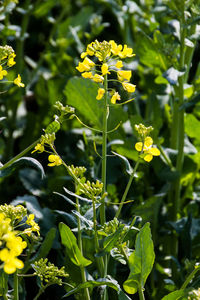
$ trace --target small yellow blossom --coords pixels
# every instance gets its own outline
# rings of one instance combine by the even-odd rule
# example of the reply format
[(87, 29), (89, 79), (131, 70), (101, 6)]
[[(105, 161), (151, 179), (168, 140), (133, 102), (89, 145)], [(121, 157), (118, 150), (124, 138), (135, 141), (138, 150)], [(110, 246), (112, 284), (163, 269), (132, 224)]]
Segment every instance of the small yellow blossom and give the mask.
[(105, 63), (103, 64), (102, 64), (101, 68), (102, 74), (103, 76), (107, 74), (111, 74), (110, 73), (108, 70), (108, 65), (109, 64)]
[(84, 72), (80, 75), (82, 75), (82, 77), (92, 79), (93, 77), (93, 76), (92, 72)]
[(27, 219), (26, 224), (31, 225), (31, 228), (26, 228), (23, 232), (23, 233), (28, 235), (29, 237), (33, 231), (34, 233), (34, 231), (38, 233), (38, 235), (40, 235), (40, 231), (39, 233), (40, 228), (36, 222), (34, 220), (35, 217), (34, 214), (30, 214)]
[(93, 81), (97, 82), (98, 83), (102, 83), (104, 81), (104, 77), (98, 74), (95, 74), (93, 77)]
[(119, 60), (119, 62), (118, 60), (115, 66), (115, 67), (120, 69), (121, 68), (123, 67), (123, 62)]
[(7, 72), (5, 69), (4, 71), (1, 65), (0, 66), (0, 80), (2, 80), (4, 76), (8, 75), (7, 74)]
[(11, 67), (17, 63), (15, 62), (14, 59), (16, 56), (15, 52), (14, 54), (13, 52), (8, 58), (7, 66)]
[(122, 85), (125, 90), (130, 93), (136, 92), (135, 91), (136, 85), (131, 84), (127, 82), (123, 82)]
[(118, 56), (119, 54), (119, 58), (120, 56), (123, 60), (123, 58), (135, 56), (135, 54), (133, 54), (133, 49), (132, 48), (128, 48), (126, 44), (125, 44), (122, 52), (119, 52)]
[(83, 59), (87, 56), (87, 52), (82, 52), (81, 55), (82, 60)]
[(160, 154), (160, 152), (158, 148), (154, 147), (152, 147), (153, 143), (153, 139), (149, 136), (147, 136), (144, 140), (144, 144), (143, 142), (139, 142), (135, 144), (135, 149), (139, 152), (141, 152), (145, 154), (144, 156), (144, 160), (148, 162), (150, 162), (153, 158), (153, 156), (159, 156)]
[(49, 155), (48, 159), (50, 163), (49, 162), (48, 166), (53, 167), (54, 166), (58, 166), (62, 164), (62, 162), (61, 158), (57, 155), (56, 155), (50, 154), (52, 155)]
[(115, 92), (112, 97), (111, 99), (111, 103), (114, 104), (116, 103), (116, 100), (121, 100), (120, 96), (118, 92)]
[(21, 82), (21, 77), (18, 73), (18, 77), (15, 79), (14, 80), (14, 84), (18, 85), (20, 87), (24, 87), (25, 86), (24, 83)]
[(77, 66), (76, 69), (80, 72), (90, 71), (91, 68), (95, 66), (95, 63), (87, 57), (85, 57), (83, 61), (84, 62), (79, 62), (78, 68)]
[(131, 71), (127, 71), (119, 70), (121, 71), (117, 71), (118, 80), (121, 81), (126, 81), (124, 80), (130, 81), (131, 75), (132, 77), (132, 72)]
[(10, 274), (14, 273), (16, 270), (17, 269), (22, 269), (24, 266), (23, 262), (16, 257), (16, 255), (15, 251), (4, 248), (0, 252), (0, 260), (4, 262), (4, 269), (5, 273)]
[(92, 56), (94, 55), (94, 51), (93, 51), (89, 48), (92, 47), (94, 43), (93, 41), (92, 43), (88, 44), (86, 51), (87, 55)]
[(110, 40), (109, 43), (111, 46), (111, 51), (113, 55), (118, 56), (122, 49), (122, 45), (118, 45), (112, 40)]
[(103, 97), (105, 93), (105, 89), (101, 88), (98, 89), (98, 94), (96, 98), (97, 100), (101, 100)]
[(39, 151), (41, 154), (43, 152), (45, 148), (43, 147), (45, 146), (39, 143), (35, 146), (35, 147), (33, 151), (30, 153), (33, 153), (37, 151)]

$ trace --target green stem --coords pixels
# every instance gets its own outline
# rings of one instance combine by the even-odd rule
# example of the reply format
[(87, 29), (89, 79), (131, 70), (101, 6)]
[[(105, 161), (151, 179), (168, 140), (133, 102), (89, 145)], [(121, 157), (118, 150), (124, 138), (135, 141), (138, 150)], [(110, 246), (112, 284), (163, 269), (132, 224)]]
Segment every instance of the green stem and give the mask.
[(48, 286), (50, 286), (50, 284), (48, 285), (47, 283), (47, 285), (41, 288), (40, 289), (38, 293), (34, 298), (33, 300), (37, 300), (45, 290)]
[(181, 289), (185, 289), (195, 275), (200, 269), (200, 265), (199, 267), (195, 268), (189, 275), (186, 279), (182, 286), (181, 285)]
[[(106, 177), (107, 159), (107, 121), (108, 115), (107, 96), (107, 87), (108, 89), (107, 75), (105, 75), (104, 82), (104, 87), (105, 91), (103, 109), (103, 128), (102, 133), (103, 131), (102, 142), (102, 180), (103, 186), (102, 195), (105, 193), (106, 189)], [(103, 198), (102, 203), (100, 207), (100, 220), (102, 226), (106, 221), (105, 210), (105, 198)]]
[(17, 269), (16, 272), (14, 274), (14, 290), (13, 294), (14, 298), (12, 299), (16, 300), (19, 300), (19, 296), (18, 285), (18, 278)]
[(142, 286), (140, 284), (138, 288), (139, 298), (141, 300), (145, 300), (145, 299)]
[(34, 147), (36, 146), (36, 144), (41, 140), (39, 139), (37, 140), (21, 152), (13, 158), (3, 165), (0, 169), (0, 171), (4, 169), (9, 167), (12, 164), (18, 159), (25, 155), (28, 152)]
[[(83, 255), (82, 239), (81, 236), (81, 224), (80, 219), (77, 215), (78, 234), (78, 245), (82, 255)], [(83, 283), (87, 282), (86, 277), (85, 270), (83, 266), (80, 266), (80, 267), (82, 282)], [(90, 300), (90, 298), (89, 289), (87, 288), (84, 289), (85, 298), (86, 300)], [(80, 207), (78, 198), (76, 198), (76, 208), (78, 213), (80, 214)]]
[(115, 217), (118, 218), (120, 214), (121, 210), (123, 206), (124, 201), (125, 202), (128, 192), (130, 188), (135, 174), (140, 162), (140, 161), (139, 159), (136, 163), (136, 164), (129, 179), (129, 180), (123, 195), (121, 201), (118, 211), (116, 213)]

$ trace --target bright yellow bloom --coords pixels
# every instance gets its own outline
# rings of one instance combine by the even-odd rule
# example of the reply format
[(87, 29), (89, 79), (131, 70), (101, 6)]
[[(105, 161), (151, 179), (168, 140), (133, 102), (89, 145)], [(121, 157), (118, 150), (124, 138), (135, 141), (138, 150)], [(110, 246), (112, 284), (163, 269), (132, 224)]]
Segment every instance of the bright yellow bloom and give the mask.
[(135, 91), (136, 85), (131, 84), (127, 82), (123, 82), (122, 85), (125, 90), (130, 93), (136, 92)]
[(119, 70), (121, 71), (117, 71), (118, 80), (121, 81), (126, 81), (124, 80), (130, 81), (131, 75), (132, 77), (132, 72), (131, 71), (127, 71)]
[(16, 55), (17, 54), (13, 53), (9, 56), (7, 64), (10, 68), (11, 67), (17, 63), (15, 62), (14, 59), (16, 56)]
[(89, 48), (92, 47), (94, 43), (95, 42), (90, 42), (92, 43), (88, 44), (86, 51), (87, 55), (92, 56), (94, 55), (94, 51), (93, 51)]
[(93, 76), (92, 72), (84, 72), (80, 75), (82, 75), (82, 77), (92, 79), (93, 77)]
[(118, 60), (115, 66), (117, 67), (115, 68), (122, 68), (123, 66), (123, 62), (119, 60), (119, 62)]
[(35, 231), (39, 234), (37, 235), (40, 235), (40, 231), (39, 233), (40, 228), (36, 222), (34, 220), (35, 217), (34, 214), (30, 214), (27, 219), (26, 224), (30, 225), (33, 227), (29, 228), (26, 229), (22, 232), (30, 236), (33, 231)]
[(5, 69), (4, 71), (1, 65), (0, 66), (0, 80), (2, 80), (4, 76), (8, 75), (7, 74), (7, 72)]
[(87, 57), (84, 57), (86, 58), (82, 61), (84, 62), (79, 62), (78, 68), (77, 66), (76, 69), (80, 72), (90, 71), (91, 68), (95, 66), (95, 63)]
[(102, 83), (104, 81), (104, 77), (98, 74), (95, 74), (93, 77), (93, 81), (97, 82), (98, 83)]
[(39, 143), (35, 146), (35, 147), (33, 151), (30, 153), (33, 153), (37, 151), (39, 151), (41, 154), (43, 152), (45, 148), (43, 147), (45, 146)]
[(111, 103), (114, 104), (116, 103), (116, 100), (121, 100), (120, 96), (118, 92), (115, 92), (112, 97), (111, 99)]
[(141, 152), (145, 154), (144, 159), (145, 161), (150, 162), (153, 158), (153, 156), (159, 156), (160, 154), (160, 152), (158, 148), (154, 147), (152, 147), (153, 143), (153, 139), (149, 136), (147, 136), (144, 141), (144, 144), (143, 142), (139, 142), (135, 144), (135, 149), (139, 152)]
[(103, 97), (105, 93), (105, 89), (101, 88), (98, 89), (98, 94), (96, 98), (97, 100), (101, 100)]
[(48, 166), (53, 167), (54, 166), (58, 166), (62, 164), (62, 162), (61, 158), (57, 155), (56, 155), (50, 154), (52, 155), (49, 155), (48, 159), (50, 163), (49, 162)]
[(5, 248), (0, 251), (0, 260), (4, 262), (4, 270), (7, 274), (11, 274), (15, 272), (17, 268), (18, 269), (22, 269), (24, 266), (23, 262), (16, 257), (16, 255), (15, 251), (11, 250), (9, 252), (9, 250)]
[(82, 60), (83, 59), (87, 56), (87, 52), (82, 52), (81, 55)]
[(14, 84), (18, 85), (20, 87), (24, 87), (25, 86), (24, 83), (21, 82), (21, 77), (18, 73), (18, 77), (14, 80)]
[(109, 43), (111, 46), (111, 50), (112, 54), (116, 56), (120, 54), (118, 53), (120, 53), (122, 49), (122, 45), (118, 45), (112, 40), (110, 40)]
[(119, 58), (120, 56), (123, 60), (123, 58), (135, 56), (135, 54), (133, 54), (133, 49), (132, 48), (128, 48), (126, 44), (125, 44), (122, 52), (119, 52), (118, 56), (119, 54)]
[(103, 64), (102, 64), (101, 68), (102, 74), (103, 76), (107, 74), (111, 74), (110, 73), (108, 70), (108, 65), (109, 64), (105, 63)]

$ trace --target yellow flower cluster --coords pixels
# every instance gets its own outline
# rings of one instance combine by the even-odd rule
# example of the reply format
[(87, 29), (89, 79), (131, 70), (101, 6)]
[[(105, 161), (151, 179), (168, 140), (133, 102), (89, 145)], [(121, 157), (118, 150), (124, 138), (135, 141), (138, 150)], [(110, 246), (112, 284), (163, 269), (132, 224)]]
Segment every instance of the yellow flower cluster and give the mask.
[(26, 224), (30, 225), (32, 227), (26, 228), (23, 232), (23, 233), (28, 235), (29, 236), (30, 236), (32, 232), (37, 232), (38, 235), (40, 235), (40, 231), (39, 233), (40, 228), (36, 222), (34, 220), (35, 217), (34, 214), (30, 214), (27, 219)]
[(135, 125), (135, 129), (138, 133), (139, 137), (142, 141), (135, 144), (135, 148), (139, 153), (140, 151), (141, 156), (145, 161), (150, 162), (153, 158), (153, 156), (159, 156), (160, 154), (160, 153), (159, 149), (154, 146), (153, 145), (153, 140), (149, 135), (149, 134), (153, 129), (153, 127), (151, 126), (147, 127), (144, 125), (140, 123), (141, 124)]
[(13, 230), (12, 226), (10, 225), (11, 221), (11, 219), (5, 217), (4, 213), (0, 213), (0, 248), (1, 246), (0, 255), (0, 259), (3, 263), (3, 267), (4, 271), (8, 274), (12, 274), (13, 273), (18, 269), (22, 269), (24, 266), (23, 262), (19, 259), (18, 258), (18, 257), (23, 251), (27, 246), (27, 242), (23, 241), (21, 237), (17, 236), (18, 232)]
[(150, 136), (146, 136), (148, 137), (145, 137), (144, 142), (137, 142), (135, 145), (135, 149), (139, 152), (144, 153), (144, 157), (143, 157), (145, 161), (150, 162), (153, 158), (153, 156), (159, 156), (160, 154), (160, 152), (158, 148), (152, 146), (153, 144), (153, 140)]
[[(0, 46), (0, 80), (2, 80), (8, 73), (6, 69), (7, 68), (9, 68), (16, 64), (15, 60), (16, 55), (13, 50), (12, 47), (5, 45), (7, 46)], [(23, 87), (25, 86), (21, 81), (21, 76), (18, 74), (17, 78), (14, 79), (13, 83), (19, 87)], [(5, 68), (1, 67), (3, 66), (7, 66)]]
[(50, 154), (52, 155), (49, 155), (48, 159), (50, 163), (49, 162), (48, 166), (53, 167), (54, 166), (58, 166), (62, 164), (62, 162), (61, 158), (57, 155), (56, 155)]
[[(123, 89), (130, 93), (135, 92), (136, 85), (130, 83), (130, 80), (133, 73), (129, 70), (120, 70), (123, 66), (121, 59), (134, 56), (132, 47), (130, 48), (126, 45), (117, 45), (113, 40), (100, 42), (96, 41), (91, 43), (87, 47), (86, 52), (81, 53), (82, 62), (80, 62), (76, 68), (81, 73), (82, 77), (91, 79), (95, 82), (99, 83), (103, 83), (107, 80), (107, 76), (113, 71), (117, 73), (118, 80), (122, 85)], [(114, 90), (111, 94), (111, 103), (115, 104), (117, 100), (121, 100), (120, 95)], [(99, 88), (98, 93), (96, 99), (101, 100), (107, 92), (104, 88)], [(88, 56), (96, 57), (100, 63), (100, 65), (93, 62)], [(113, 64), (113, 60), (116, 60), (114, 66)]]

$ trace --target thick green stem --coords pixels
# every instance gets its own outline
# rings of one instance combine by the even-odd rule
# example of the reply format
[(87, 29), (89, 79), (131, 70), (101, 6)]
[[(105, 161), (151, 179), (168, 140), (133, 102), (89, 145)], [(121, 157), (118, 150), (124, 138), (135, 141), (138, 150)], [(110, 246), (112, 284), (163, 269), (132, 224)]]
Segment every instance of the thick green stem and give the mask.
[(145, 299), (142, 286), (140, 285), (138, 288), (139, 299), (141, 300), (145, 300)]
[[(81, 224), (80, 219), (77, 215), (78, 234), (78, 245), (82, 255), (83, 255), (82, 243), (81, 232)], [(83, 283), (87, 282), (86, 277), (85, 270), (83, 266), (80, 266), (80, 267), (82, 282)], [(85, 298), (86, 300), (90, 300), (90, 298), (89, 289), (87, 288), (84, 289)], [(78, 198), (76, 198), (76, 208), (78, 213), (80, 214), (80, 207)]]
[(28, 152), (34, 147), (36, 146), (36, 144), (41, 140), (39, 139), (37, 140), (21, 152), (13, 158), (3, 165), (0, 169), (0, 171), (6, 168), (7, 168), (17, 160), (23, 156)]
[(14, 290), (13, 294), (14, 298), (12, 299), (16, 300), (19, 300), (19, 296), (18, 285), (18, 279), (17, 270), (14, 274)]
[[(107, 121), (108, 115), (107, 96), (107, 87), (108, 89), (107, 75), (105, 75), (104, 82), (104, 88), (106, 92), (105, 93), (104, 99), (103, 114), (103, 128), (102, 133), (103, 131), (102, 142), (102, 180), (103, 186), (102, 195), (105, 193), (106, 189), (106, 177), (107, 159)], [(102, 226), (106, 221), (105, 210), (105, 198), (103, 198), (102, 203), (100, 207), (100, 220)]]
[(124, 201), (125, 202), (128, 192), (130, 188), (135, 174), (139, 165), (140, 161), (141, 160), (138, 160), (134, 168), (130, 177), (127, 185), (123, 195), (121, 201), (118, 211), (116, 213), (115, 217), (118, 218), (120, 214), (121, 210), (123, 206)]
[(195, 275), (200, 269), (200, 267), (198, 267), (194, 269), (189, 275), (186, 279), (182, 286), (181, 285), (181, 289), (185, 289)]

